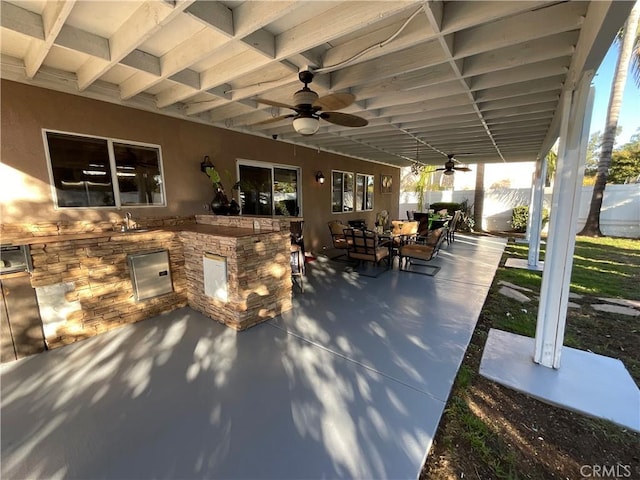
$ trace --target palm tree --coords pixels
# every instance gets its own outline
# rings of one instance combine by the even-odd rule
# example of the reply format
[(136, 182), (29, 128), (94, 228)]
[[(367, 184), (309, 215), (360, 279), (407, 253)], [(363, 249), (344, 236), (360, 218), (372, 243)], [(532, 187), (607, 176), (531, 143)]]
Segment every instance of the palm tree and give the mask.
[[(622, 95), (624, 90), (631, 57), (635, 55), (635, 68), (638, 68), (638, 22), (640, 14), (640, 2), (636, 2), (623, 28), (620, 43), (620, 51), (613, 80), (607, 113), (605, 129), (602, 140), (600, 157), (588, 216), (585, 225), (579, 235), (594, 236), (602, 236), (600, 229), (600, 212), (609, 169), (622, 100)], [(636, 79), (640, 81), (640, 73), (636, 72)]]

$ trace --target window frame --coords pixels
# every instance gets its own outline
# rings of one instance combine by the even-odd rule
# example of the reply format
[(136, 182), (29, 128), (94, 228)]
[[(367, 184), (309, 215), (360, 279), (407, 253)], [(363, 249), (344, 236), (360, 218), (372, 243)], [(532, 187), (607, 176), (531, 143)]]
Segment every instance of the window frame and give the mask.
[[(294, 218), (303, 218), (303, 192), (302, 167), (293, 165), (284, 164), (239, 158), (236, 158), (236, 182), (240, 180), (240, 166), (242, 165), (270, 169), (272, 177), (271, 188), (272, 210), (271, 217)], [(297, 190), (298, 214), (287, 217), (275, 213), (276, 206), (275, 197), (275, 168), (292, 170), (296, 171), (297, 179)], [(241, 209), (240, 215), (247, 215), (259, 217), (269, 217), (264, 215), (244, 214)], [(242, 205), (241, 199), (237, 197), (238, 204)], [(237, 195), (233, 193), (233, 199)]]
[(369, 185), (367, 181), (368, 177), (372, 179), (371, 204), (371, 208), (363, 208), (358, 208), (361, 206), (356, 203), (355, 207), (355, 211), (367, 212), (368, 211), (373, 211), (375, 206), (375, 174), (356, 173), (355, 180), (355, 198), (357, 199), (358, 178), (364, 178), (363, 201), (364, 207), (366, 207), (367, 201), (369, 197), (368, 187)]
[[(54, 205), (54, 210), (58, 210), (75, 209), (75, 210), (114, 209), (120, 210), (124, 208), (167, 208), (167, 193), (161, 145), (123, 139), (78, 133), (52, 129), (41, 129), (52, 197)], [(115, 205), (95, 206), (60, 206), (58, 202), (58, 197), (47, 136), (47, 133), (52, 133), (92, 139), (103, 140), (107, 142), (107, 146), (111, 176), (111, 181), (113, 192)], [(131, 204), (123, 205), (121, 201), (120, 193), (120, 188), (117, 176), (117, 167), (113, 145), (114, 144), (137, 146), (157, 149), (160, 175), (162, 182), (163, 203), (159, 204)]]
[[(331, 170), (331, 201), (330, 206), (332, 214), (343, 214), (352, 213), (356, 211), (355, 206), (356, 182), (356, 174), (351, 171), (335, 170)], [(341, 207), (341, 211), (334, 211), (333, 207), (334, 179), (334, 173), (338, 173), (342, 174), (342, 186), (340, 203)], [(353, 204), (351, 210), (345, 210), (344, 200), (345, 198), (345, 188), (346, 184), (345, 179), (345, 175), (352, 175), (352, 200)]]

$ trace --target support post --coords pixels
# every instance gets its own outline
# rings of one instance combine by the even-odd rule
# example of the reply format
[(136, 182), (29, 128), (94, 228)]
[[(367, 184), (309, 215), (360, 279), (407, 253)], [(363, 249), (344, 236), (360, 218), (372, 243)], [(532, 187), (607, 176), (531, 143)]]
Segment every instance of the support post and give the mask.
[(561, 101), (563, 118), (561, 122), (557, 172), (553, 191), (550, 221), (538, 313), (535, 342), (534, 362), (550, 368), (559, 368), (565, 328), (569, 293), (581, 190), (592, 109), (593, 105), (594, 89), (589, 86), (594, 72), (585, 72), (576, 91), (565, 90)]
[(546, 175), (547, 161), (545, 155), (536, 165), (535, 177), (532, 188), (532, 198), (529, 210), (529, 239), (528, 267), (537, 267), (539, 262), (543, 210), (544, 190), (544, 186)]

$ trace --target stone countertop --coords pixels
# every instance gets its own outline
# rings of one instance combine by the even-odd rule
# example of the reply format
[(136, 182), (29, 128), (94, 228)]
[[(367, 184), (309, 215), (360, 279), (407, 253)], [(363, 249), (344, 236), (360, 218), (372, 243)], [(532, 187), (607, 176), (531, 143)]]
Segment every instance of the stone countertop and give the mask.
[(252, 228), (247, 228), (202, 224), (192, 224), (190, 225), (183, 225), (179, 227), (170, 227), (166, 229), (174, 231), (187, 232), (216, 236), (236, 238), (274, 233), (274, 231), (266, 229), (256, 230)]
[(124, 238), (128, 237), (133, 240), (139, 237), (167, 232), (177, 233), (184, 232), (189, 232), (224, 237), (238, 238), (243, 237), (274, 233), (270, 230), (255, 230), (251, 228), (244, 228), (225, 226), (221, 226), (202, 224), (184, 224), (186, 225), (144, 228), (127, 232), (113, 231), (88, 232), (43, 236), (36, 236), (17, 238), (13, 238), (9, 240), (2, 239), (2, 245), (34, 245), (46, 243), (73, 241), (100, 238)]

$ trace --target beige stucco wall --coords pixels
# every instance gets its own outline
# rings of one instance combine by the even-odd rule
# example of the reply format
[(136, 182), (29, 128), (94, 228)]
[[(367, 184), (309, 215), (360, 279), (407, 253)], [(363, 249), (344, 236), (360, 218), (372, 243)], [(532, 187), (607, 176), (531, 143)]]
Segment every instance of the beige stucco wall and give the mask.
[[(136, 218), (192, 215), (206, 212), (202, 205), (208, 203), (213, 195), (209, 179), (200, 172), (199, 165), (205, 155), (209, 155), (218, 170), (227, 189), (235, 182), (236, 159), (271, 162), (302, 167), (303, 214), (305, 222), (305, 241), (309, 250), (318, 251), (325, 245), (330, 245), (330, 238), (326, 224), (329, 220), (364, 218), (373, 226), (376, 212), (385, 209), (391, 212), (398, 212), (399, 193), (396, 188), (392, 194), (380, 195), (380, 174), (392, 175), (395, 187), (400, 184), (400, 172), (397, 168), (318, 151), (275, 140), (244, 134), (77, 96), (2, 80), (1, 85), (1, 99), (0, 198), (2, 223), (45, 222), (64, 220), (114, 221), (122, 217), (123, 212), (115, 209), (67, 209), (55, 210), (50, 185), (42, 133), (43, 128), (161, 145), (168, 207), (127, 208)], [(333, 169), (375, 175), (374, 211), (331, 214), (330, 174)], [(322, 170), (327, 180), (322, 187), (315, 182), (315, 172)], [(225, 172), (229, 172), (234, 179), (229, 180)]]

